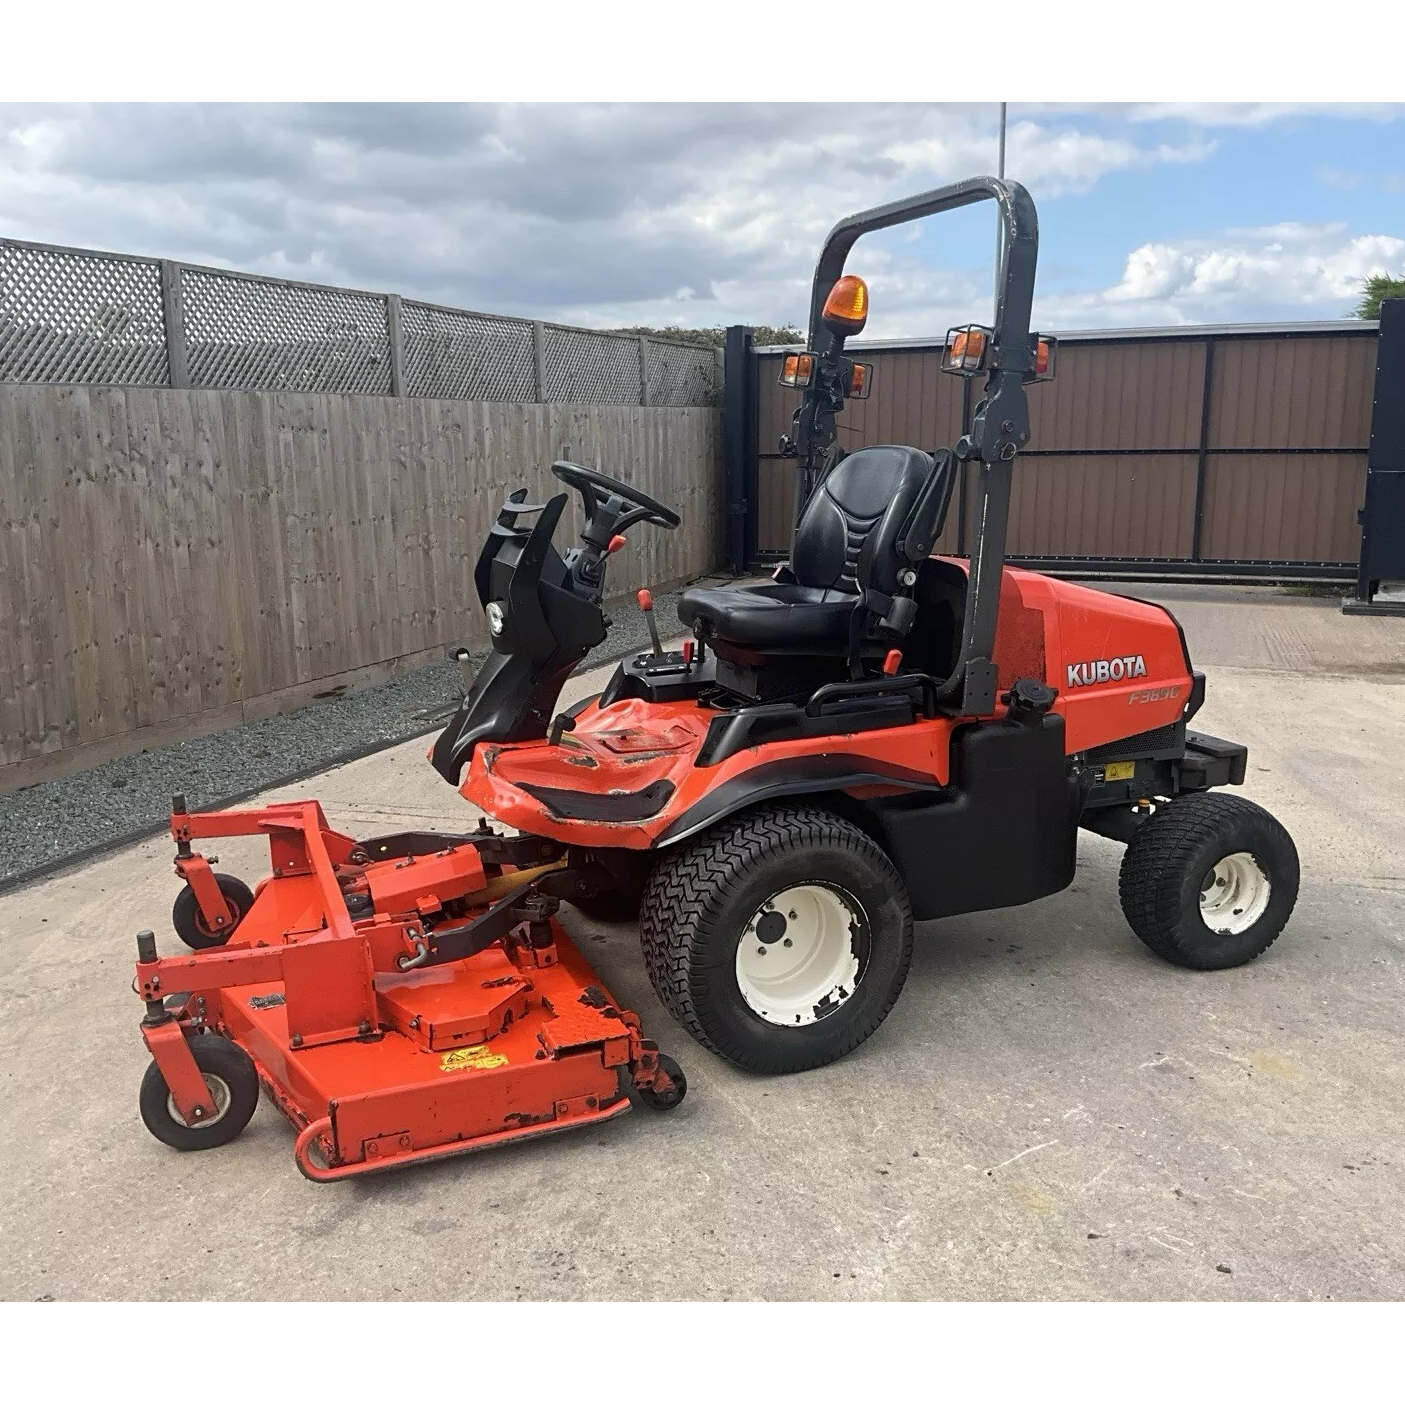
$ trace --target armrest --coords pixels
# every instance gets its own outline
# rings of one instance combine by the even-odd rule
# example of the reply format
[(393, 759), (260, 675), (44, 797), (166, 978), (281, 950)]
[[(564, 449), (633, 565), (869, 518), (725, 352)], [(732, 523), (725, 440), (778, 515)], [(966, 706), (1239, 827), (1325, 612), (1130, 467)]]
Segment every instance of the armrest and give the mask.
[(927, 558), (944, 525), (956, 479), (956, 459), (950, 448), (935, 451), (935, 468), (913, 506), (897, 544), (898, 552), (914, 565)]

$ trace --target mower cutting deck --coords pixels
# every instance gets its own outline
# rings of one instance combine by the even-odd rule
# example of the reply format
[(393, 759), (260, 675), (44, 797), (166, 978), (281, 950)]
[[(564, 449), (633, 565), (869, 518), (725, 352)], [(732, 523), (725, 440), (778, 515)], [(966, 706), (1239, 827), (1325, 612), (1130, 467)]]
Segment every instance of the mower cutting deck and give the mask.
[[(607, 1120), (639, 1101), (660, 1111), (678, 1105), (687, 1089), (680, 1069), (642, 1036), (636, 1015), (617, 1007), (554, 918), (553, 878), (564, 879), (561, 847), (529, 838), (507, 839), (489, 830), (463, 837), (404, 833), (362, 843), (329, 828), (315, 801), (211, 814), (185, 814), (178, 801), (172, 822), (180, 870), (197, 900), (177, 904), (177, 925), (197, 917), (181, 934), (203, 950), (160, 959), (150, 931), (138, 937), (137, 989), (148, 1005), (142, 1033), (153, 1058), (140, 1095), (143, 1118), (154, 1136), (181, 1150), (219, 1146), (238, 1134), (253, 1114), (260, 1082), (298, 1131), (293, 1155), (310, 1179), (330, 1180)], [(215, 883), (208, 862), (190, 847), (194, 838), (264, 834), (269, 840), (273, 874), (251, 896), (241, 883)], [(427, 921), (436, 923), (433, 947), (426, 937)]]

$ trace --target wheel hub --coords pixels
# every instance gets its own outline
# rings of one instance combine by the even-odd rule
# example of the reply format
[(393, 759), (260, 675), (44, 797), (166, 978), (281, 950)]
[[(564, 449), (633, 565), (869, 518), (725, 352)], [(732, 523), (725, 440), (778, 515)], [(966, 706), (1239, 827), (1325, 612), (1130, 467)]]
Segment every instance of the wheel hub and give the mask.
[(1271, 882), (1253, 854), (1245, 851), (1225, 856), (1207, 873), (1201, 886), (1199, 905), (1202, 920), (1211, 931), (1221, 935), (1237, 935), (1248, 930), (1264, 915), (1271, 897)]
[(761, 906), (744, 926), (736, 954), (736, 978), (747, 1007), (768, 1023), (790, 1028), (814, 1023), (831, 1014), (852, 997), (868, 963), (869, 926), (861, 904), (850, 894), (829, 884), (802, 884), (780, 891)]
[(787, 928), (787, 918), (781, 911), (771, 910), (763, 913), (756, 925), (756, 935), (761, 943), (769, 945), (784, 938)]
[(178, 1125), (205, 1128), (211, 1126), (220, 1121), (228, 1110), (231, 1100), (231, 1091), (225, 1080), (217, 1075), (206, 1072), (202, 1075), (210, 1096), (212, 1111), (207, 1110), (208, 1115), (194, 1123), (187, 1122), (178, 1109), (173, 1096), (168, 1097), (167, 1107), (170, 1116)]

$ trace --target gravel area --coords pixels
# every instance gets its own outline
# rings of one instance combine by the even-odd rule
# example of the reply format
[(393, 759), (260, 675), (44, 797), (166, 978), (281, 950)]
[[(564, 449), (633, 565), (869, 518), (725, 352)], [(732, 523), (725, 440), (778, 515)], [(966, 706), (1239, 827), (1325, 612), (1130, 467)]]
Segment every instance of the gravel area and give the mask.
[[(85, 771), (0, 796), (0, 888), (76, 858), (164, 827), (173, 793), (184, 792), (191, 808), (215, 808), (439, 727), (443, 712), (455, 704), (461, 686), (458, 666), (447, 660), (397, 677), (386, 684), (217, 733), (115, 759)], [(630, 601), (616, 601), (607, 612), (613, 621), (609, 636), (580, 666), (585, 669), (649, 646), (643, 613)], [(676, 594), (657, 595), (654, 610), (665, 638), (677, 633)]]

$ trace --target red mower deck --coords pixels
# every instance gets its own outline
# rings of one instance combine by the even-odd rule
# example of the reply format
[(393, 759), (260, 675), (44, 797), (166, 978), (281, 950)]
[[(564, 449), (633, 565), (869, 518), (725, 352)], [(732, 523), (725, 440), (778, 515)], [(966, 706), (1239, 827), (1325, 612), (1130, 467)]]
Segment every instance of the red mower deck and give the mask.
[[(541, 890), (562, 871), (559, 860), (524, 869), (503, 860), (543, 851), (540, 841), (504, 839), (490, 831), (464, 838), (405, 834), (362, 843), (330, 829), (315, 801), (243, 811), (172, 815), (178, 870), (203, 900), (188, 940), (234, 928), (227, 942), (177, 957), (157, 958), (152, 934), (140, 934), (136, 987), (148, 1006), (142, 1033), (154, 1059), (141, 1104), (152, 1133), (182, 1150), (217, 1145), (237, 1135), (253, 1111), (258, 1085), (240, 1075), (240, 1058), (296, 1128), (295, 1159), (309, 1179), (330, 1180), (602, 1121), (629, 1110), (631, 1093), (656, 1109), (677, 1105), (686, 1087), (680, 1071), (642, 1036), (636, 1015), (618, 1008), (552, 915), (556, 900)], [(191, 848), (191, 840), (231, 834), (268, 835), (273, 870), (243, 911), (213, 884), (209, 863)], [(424, 936), (427, 917), (440, 920), (433, 952)]]

